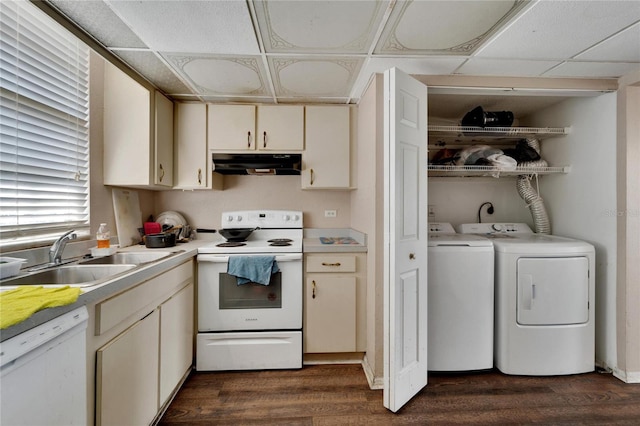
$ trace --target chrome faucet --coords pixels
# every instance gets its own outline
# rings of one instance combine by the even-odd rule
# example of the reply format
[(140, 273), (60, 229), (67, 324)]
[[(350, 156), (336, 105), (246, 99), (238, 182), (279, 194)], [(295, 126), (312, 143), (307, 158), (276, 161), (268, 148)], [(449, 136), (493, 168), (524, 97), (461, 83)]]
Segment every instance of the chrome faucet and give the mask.
[(56, 240), (49, 250), (49, 260), (51, 264), (55, 264), (57, 265), (62, 263), (62, 255), (65, 247), (68, 241), (77, 239), (77, 234), (75, 234), (75, 230), (71, 230), (62, 235), (61, 237)]

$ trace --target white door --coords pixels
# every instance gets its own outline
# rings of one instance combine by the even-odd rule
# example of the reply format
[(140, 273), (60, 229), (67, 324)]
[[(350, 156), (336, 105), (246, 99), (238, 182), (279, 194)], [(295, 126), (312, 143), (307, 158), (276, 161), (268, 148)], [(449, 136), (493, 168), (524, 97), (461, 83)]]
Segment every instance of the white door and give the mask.
[(394, 67), (384, 73), (384, 126), (385, 161), (384, 198), (385, 211), (384, 218), (384, 263), (384, 406), (395, 413), (427, 384), (427, 177), (427, 87)]

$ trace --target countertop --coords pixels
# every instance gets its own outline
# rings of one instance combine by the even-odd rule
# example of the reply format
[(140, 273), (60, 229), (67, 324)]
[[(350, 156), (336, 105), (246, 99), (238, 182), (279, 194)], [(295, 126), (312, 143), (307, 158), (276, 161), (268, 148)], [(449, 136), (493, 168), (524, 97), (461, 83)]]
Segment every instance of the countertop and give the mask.
[[(37, 312), (27, 319), (15, 325), (0, 331), (0, 341), (6, 340), (72, 310), (85, 305), (105, 299), (165, 272), (196, 256), (199, 247), (211, 242), (210, 238), (205, 238), (178, 244), (174, 247), (159, 249), (149, 249), (142, 245), (136, 245), (120, 249), (117, 251), (155, 251), (160, 250), (180, 253), (165, 260), (141, 266), (123, 275), (92, 287), (82, 288), (82, 292), (78, 299), (75, 303), (59, 307), (45, 309)], [(310, 228), (304, 229), (303, 252), (307, 253), (322, 252), (326, 253), (353, 252), (367, 252), (366, 235), (351, 229), (319, 229)], [(332, 239), (349, 238), (355, 240), (356, 244), (322, 244), (320, 237)]]
[(175, 247), (159, 249), (149, 249), (142, 245), (130, 246), (117, 251), (155, 251), (159, 250), (176, 252), (180, 253), (165, 260), (138, 267), (126, 274), (92, 287), (82, 288), (82, 292), (75, 303), (59, 307), (45, 309), (37, 312), (24, 321), (0, 331), (0, 341), (4, 341), (21, 333), (77, 308), (109, 297), (125, 290), (179, 265), (196, 256), (198, 247), (210, 242), (206, 240), (197, 240), (186, 243), (179, 243)]
[[(347, 228), (330, 229), (312, 228), (305, 228), (303, 236), (303, 253), (330, 253), (353, 252), (367, 252), (367, 245), (366, 234)], [(322, 243), (323, 238), (324, 240), (335, 241), (332, 243)], [(353, 241), (356, 243), (345, 244), (346, 241)]]

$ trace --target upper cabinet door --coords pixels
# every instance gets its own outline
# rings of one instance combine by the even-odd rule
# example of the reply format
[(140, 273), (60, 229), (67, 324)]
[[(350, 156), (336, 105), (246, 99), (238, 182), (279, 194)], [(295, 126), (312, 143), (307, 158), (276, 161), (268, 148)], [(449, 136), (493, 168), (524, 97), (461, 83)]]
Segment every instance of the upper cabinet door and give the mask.
[(104, 112), (103, 125), (104, 133), (103, 160), (104, 168), (103, 172), (104, 184), (120, 186), (149, 186), (152, 182), (151, 164), (153, 160), (151, 146), (151, 92), (111, 63), (104, 61), (105, 66), (104, 81)]
[(286, 105), (262, 106), (258, 106), (257, 118), (258, 116), (257, 139), (256, 144), (258, 150), (279, 151), (302, 151), (304, 148), (304, 106), (294, 106)]
[(206, 189), (211, 188), (209, 178), (210, 170), (208, 166), (210, 162), (207, 146), (207, 121), (206, 104), (198, 103), (177, 103), (175, 109), (175, 177), (174, 188), (179, 189)]
[(155, 165), (154, 184), (169, 188), (173, 186), (173, 137), (174, 135), (173, 102), (157, 91), (155, 93)]
[(208, 139), (211, 150), (237, 151), (255, 150), (256, 144), (256, 107), (253, 105), (215, 105), (209, 104), (207, 113), (208, 135)]
[(343, 106), (306, 106), (305, 131), (306, 146), (303, 155), (302, 189), (350, 189), (350, 108)]

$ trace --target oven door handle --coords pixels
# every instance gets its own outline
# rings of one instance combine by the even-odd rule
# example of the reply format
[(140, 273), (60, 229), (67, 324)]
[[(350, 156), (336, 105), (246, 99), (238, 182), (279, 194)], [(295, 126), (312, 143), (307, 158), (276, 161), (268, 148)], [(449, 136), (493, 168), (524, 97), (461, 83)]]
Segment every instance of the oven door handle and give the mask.
[[(201, 254), (197, 256), (197, 262), (225, 263), (228, 263), (229, 257), (228, 255)], [(275, 255), (276, 262), (289, 262), (298, 261), (302, 260), (302, 253), (293, 253), (291, 254)]]

